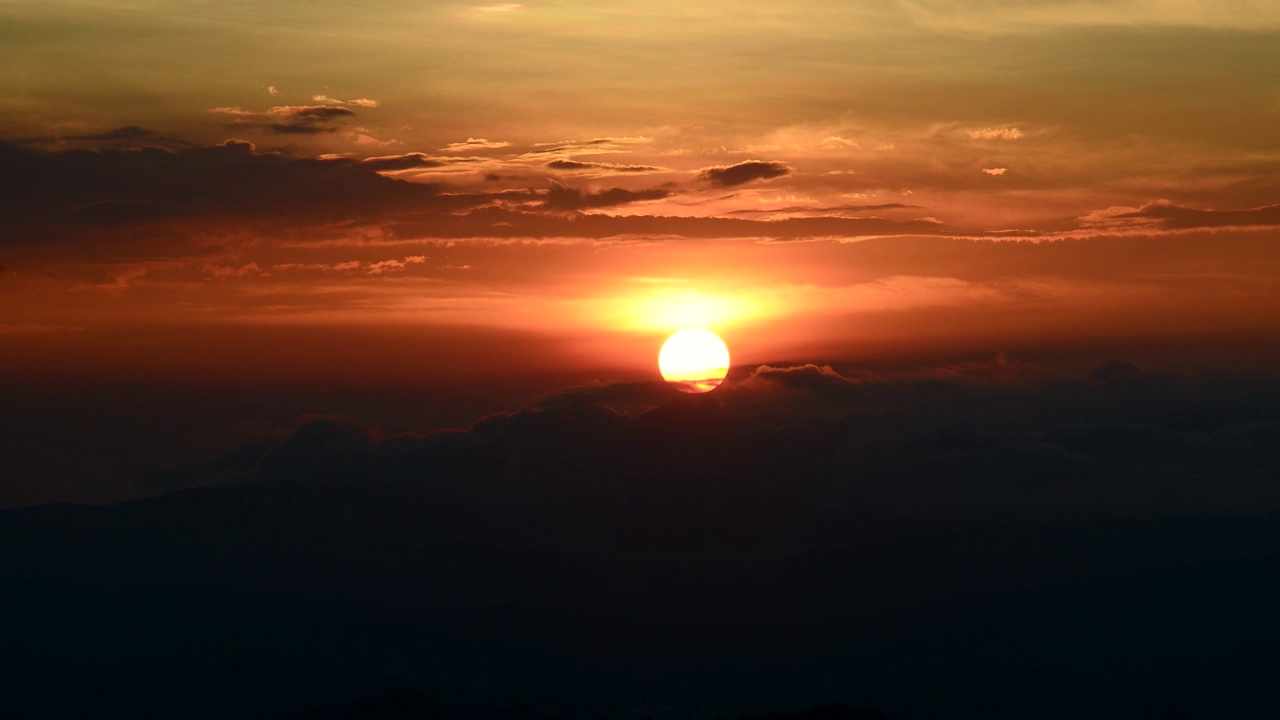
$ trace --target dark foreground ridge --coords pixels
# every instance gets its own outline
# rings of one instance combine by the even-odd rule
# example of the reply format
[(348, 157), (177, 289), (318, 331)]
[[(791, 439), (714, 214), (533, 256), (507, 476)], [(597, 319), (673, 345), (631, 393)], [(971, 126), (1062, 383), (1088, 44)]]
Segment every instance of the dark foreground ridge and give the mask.
[[(1280, 514), (1275, 511), (1277, 408), (1269, 380), (1144, 381), (1131, 374), (1029, 388), (927, 385), (896, 389), (852, 383), (816, 369), (782, 376), (766, 394), (676, 400), (634, 415), (570, 396), (441, 436), (381, 438), (347, 419), (320, 419), (201, 470), (248, 480), (106, 507), (53, 505), (0, 512), (0, 677), (5, 678), (4, 717), (259, 718), (685, 718), (798, 717), (885, 718), (1274, 717), (1280, 704), (1271, 687), (1280, 659)], [(848, 703), (800, 716), (785, 713), (825, 703)]]
[[(461, 705), (446, 707), (425, 696), (409, 691), (400, 691), (384, 696), (367, 699), (345, 707), (282, 716), (277, 720), (354, 720), (404, 718), (427, 720), (557, 720), (558, 714), (526, 704), (510, 706), (480, 705)], [(723, 720), (886, 720), (885, 715), (870, 709), (842, 704), (816, 707), (802, 712), (775, 713), (718, 719)], [(623, 709), (621, 713), (605, 710), (605, 716), (624, 717), (639, 720), (680, 717), (670, 706), (652, 707), (637, 706)]]
[(207, 489), (105, 509), (57, 506), (4, 513), (2, 582), (8, 717), (126, 714), (133, 717), (304, 717), (411, 689), (443, 705), (525, 703), (560, 717), (623, 717), (630, 706), (671, 706), (669, 717), (724, 717), (842, 698), (880, 709), (890, 717), (1007, 717), (1133, 716), (1195, 708), (1257, 718), (1275, 706), (1270, 673), (1280, 660), (1275, 608), (1280, 598), (1280, 517), (1097, 520), (890, 536), (848, 525), (697, 510), (655, 532), (598, 513), (560, 512), (502, 528), (462, 507), (420, 504), (362, 489), (298, 485)]

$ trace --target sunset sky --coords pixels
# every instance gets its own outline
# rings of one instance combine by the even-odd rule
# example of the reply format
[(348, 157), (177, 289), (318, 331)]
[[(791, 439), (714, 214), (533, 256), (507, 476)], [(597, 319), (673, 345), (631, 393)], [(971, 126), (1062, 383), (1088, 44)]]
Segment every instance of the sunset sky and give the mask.
[(0, 164), (5, 180), (0, 247), (0, 367), (13, 381), (308, 385), (421, 389), (520, 386), (466, 410), (494, 409), (573, 383), (654, 378), (661, 339), (682, 326), (708, 327), (726, 338), (735, 365), (901, 361), (920, 366), (1001, 353), (1080, 368), (1115, 359), (1177, 369), (1268, 370), (1280, 365), (1280, 132), (1280, 6), (1265, 0), (980, 1), (616, 2), (537, 1), (518, 3), (142, 0), (98, 2), (0, 0)]
[(0, 0), (0, 635), (4, 717), (359, 718), (732, 719), (1280, 717), (1273, 680), (1280, 656), (1280, 0)]

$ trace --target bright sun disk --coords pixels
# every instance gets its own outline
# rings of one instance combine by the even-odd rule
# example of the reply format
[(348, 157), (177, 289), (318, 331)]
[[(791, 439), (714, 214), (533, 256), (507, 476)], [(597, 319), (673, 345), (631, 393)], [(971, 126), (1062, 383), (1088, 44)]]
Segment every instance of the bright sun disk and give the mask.
[(699, 328), (685, 328), (671, 335), (662, 346), (658, 360), (660, 372), (666, 381), (677, 384), (683, 392), (705, 393), (719, 386), (727, 374), (729, 366), (729, 353), (726, 345), (718, 336), (707, 330)]

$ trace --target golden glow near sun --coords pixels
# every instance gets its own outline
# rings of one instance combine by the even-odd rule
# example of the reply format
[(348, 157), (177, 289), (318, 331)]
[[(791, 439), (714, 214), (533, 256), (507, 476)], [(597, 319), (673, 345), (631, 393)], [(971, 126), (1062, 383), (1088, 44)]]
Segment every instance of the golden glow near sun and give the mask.
[(720, 325), (737, 320), (750, 314), (750, 309), (742, 299), (695, 293), (684, 293), (654, 297), (645, 303), (644, 312), (649, 323), (657, 326), (695, 328), (710, 325)]
[(603, 298), (593, 296), (589, 303), (584, 303), (584, 311), (592, 321), (604, 327), (624, 329), (628, 331), (647, 333), (675, 328), (714, 327), (729, 327), (760, 319), (762, 315), (757, 303), (743, 292), (706, 292), (675, 290), (664, 288), (646, 288), (640, 290)]
[(678, 384), (682, 391), (693, 393), (707, 392), (719, 386), (727, 374), (729, 366), (729, 353), (726, 345), (718, 336), (707, 330), (699, 328), (686, 328), (675, 333), (666, 340), (659, 354), (659, 368), (664, 380)]

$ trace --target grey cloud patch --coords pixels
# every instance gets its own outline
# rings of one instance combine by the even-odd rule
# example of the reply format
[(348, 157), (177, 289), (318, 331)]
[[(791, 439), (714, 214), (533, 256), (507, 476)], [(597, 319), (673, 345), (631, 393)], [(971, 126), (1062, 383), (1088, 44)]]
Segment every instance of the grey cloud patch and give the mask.
[[(593, 210), (667, 198), (680, 200), (681, 186), (658, 184), (650, 188), (585, 187), (559, 183), (541, 189), (527, 184), (546, 175), (522, 177), (494, 171), (509, 186), (465, 189), (394, 180), (378, 172), (475, 162), (475, 158), (430, 155), (418, 152), (373, 157), (312, 159), (257, 152), (249, 142), (229, 141), (222, 146), (173, 149), (138, 147), (134, 139), (127, 148), (52, 150), (0, 142), (0, 173), (12, 180), (10, 191), (0, 199), (0, 211), (14, 230), (2, 242), (27, 243), (83, 236), (62, 231), (70, 226), (112, 228), (155, 222), (192, 237), (197, 216), (217, 229), (243, 224), (349, 222), (382, 226), (392, 233), (428, 237), (613, 237), (629, 235), (681, 235), (692, 238), (741, 237), (784, 239), (955, 234), (957, 229), (913, 213), (914, 206), (904, 203), (856, 203), (809, 208), (797, 205), (730, 213), (716, 217), (610, 216)], [(1156, 234), (1191, 228), (1280, 226), (1280, 205), (1270, 205), (1240, 210), (1203, 210), (1163, 201), (1136, 207), (1112, 208), (1085, 219), (1080, 226), (1096, 232), (1120, 231)], [(759, 160), (724, 168), (723, 182), (782, 171)], [(1179, 251), (1205, 254), (1195, 248), (1241, 242), (1254, 255), (1258, 239), (1225, 239), (1186, 241)], [(1036, 252), (1035, 262), (1074, 252), (1071, 243)], [(142, 138), (146, 129), (120, 129), (92, 134), (101, 137)], [(917, 266), (923, 257), (952, 257), (949, 250), (938, 255), (914, 253), (900, 262)], [(1085, 266), (1081, 258), (1069, 263), (1048, 263), (1048, 271)], [(732, 197), (733, 190), (692, 195)]]
[(139, 126), (124, 126), (103, 133), (69, 136), (65, 139), (78, 140), (137, 140), (151, 138), (158, 136), (155, 132)]
[(475, 208), (465, 215), (441, 217), (401, 225), (405, 233), (437, 237), (559, 237), (680, 236), (692, 238), (772, 238), (780, 240), (825, 237), (849, 238), (888, 235), (939, 235), (947, 231), (945, 225), (929, 220), (897, 220), (869, 217), (860, 218), (829, 216), (793, 217), (774, 220), (760, 220), (742, 217), (677, 217), (641, 214), (621, 216), (602, 214), (582, 214), (566, 217), (528, 211), (537, 210), (572, 210), (620, 204), (638, 200), (659, 199), (674, 191), (662, 187), (640, 192), (615, 189), (594, 193), (568, 188), (551, 196), (551, 191), (520, 191), (468, 196), (449, 196), (458, 209)]
[(154, 130), (135, 125), (118, 127), (100, 132), (58, 136), (24, 138), (15, 140), (16, 144), (34, 147), (44, 147), (54, 149), (66, 149), (68, 145), (96, 148), (118, 148), (123, 149), (143, 145), (171, 148), (191, 147), (191, 143), (164, 135)]
[(899, 203), (883, 203), (881, 204), (846, 205), (817, 207), (791, 206), (767, 209), (753, 208), (735, 210), (728, 213), (735, 215), (747, 215), (781, 213), (802, 213), (829, 214), (910, 209), (923, 209), (924, 206)]
[[(674, 188), (584, 190), (557, 184), (550, 188), (467, 193), (444, 192), (445, 186), (398, 180), (379, 173), (392, 168), (428, 167), (437, 160), (418, 154), (372, 158), (367, 162), (346, 158), (293, 158), (281, 154), (257, 152), (251, 143), (235, 140), (217, 146), (188, 148), (176, 151), (152, 147), (128, 149), (49, 151), (0, 142), (0, 175), (14, 179), (12, 190), (0, 196), (0, 212), (11, 230), (0, 242), (28, 244), (60, 240), (126, 242), (126, 227), (151, 222), (167, 222), (166, 228), (183, 237), (235, 227), (330, 225), (334, 222), (376, 224), (430, 237), (506, 236), (517, 233), (581, 237), (608, 236), (627, 232), (628, 223), (605, 217), (565, 217), (569, 213), (669, 197)], [(666, 223), (660, 218), (640, 224)], [(121, 231), (97, 234), (92, 229)]]
[(356, 114), (348, 109), (340, 107), (318, 106), (288, 108), (286, 112), (272, 113), (271, 117), (279, 119), (267, 125), (272, 132), (282, 134), (312, 134), (334, 132), (337, 128), (333, 125), (336, 120), (352, 117)]
[(374, 157), (370, 157), (361, 161), (359, 165), (379, 171), (389, 171), (428, 167), (441, 167), (447, 163), (431, 158), (422, 153), (407, 153), (405, 154)]
[(532, 155), (583, 152), (599, 153), (603, 150), (613, 149), (625, 152), (624, 147), (652, 142), (652, 138), (642, 136), (626, 137), (617, 137), (596, 138), (586, 141), (570, 140), (546, 143), (537, 143), (527, 154)]
[(463, 193), (445, 191), (444, 186), (396, 180), (378, 173), (391, 168), (427, 167), (433, 162), (455, 162), (413, 154), (373, 158), (368, 162), (346, 158), (311, 159), (257, 152), (251, 143), (235, 140), (216, 146), (170, 150), (153, 147), (122, 149), (51, 151), (0, 142), (0, 173), (14, 180), (11, 191), (0, 197), (0, 211), (13, 229), (2, 242), (30, 244), (69, 238), (91, 239), (94, 233), (65, 233), (67, 226), (113, 228), (165, 220), (178, 235), (190, 234), (197, 217), (214, 229), (251, 225), (348, 222), (394, 226), (396, 231), (428, 237), (612, 237), (621, 235), (682, 233), (690, 237), (849, 237), (886, 234), (938, 234), (943, 229), (935, 222), (842, 217), (799, 217), (765, 221), (727, 217), (680, 218), (656, 216), (615, 217), (581, 212), (674, 196), (678, 189), (667, 185), (644, 189), (607, 188), (595, 191), (558, 184), (550, 188)]
[(1232, 4), (1233, 13), (1222, 13), (1218, 3), (1201, 0), (1174, 4), (1152, 3), (1141, 0), (1114, 0), (1103, 3), (1080, 3), (1063, 0), (936, 0), (898, 0), (898, 4), (919, 25), (949, 32), (974, 32), (981, 35), (1007, 33), (1038, 33), (1050, 28), (1111, 27), (1173, 27), (1248, 30), (1273, 30), (1280, 25), (1280, 11), (1268, 0), (1239, 0)]
[(783, 162), (771, 161), (750, 160), (727, 166), (719, 166), (707, 168), (700, 172), (698, 176), (708, 180), (713, 184), (720, 187), (731, 187), (759, 180), (765, 180), (784, 176), (792, 172), (791, 168)]
[(553, 169), (562, 170), (572, 170), (589, 169), (598, 166), (593, 163), (589, 163), (570, 160), (554, 160), (546, 163), (546, 166)]
[(300, 217), (319, 220), (363, 217), (409, 210), (420, 212), (440, 203), (436, 187), (391, 180), (356, 162), (290, 158), (279, 154), (257, 154), (250, 143), (230, 141), (222, 145), (173, 151), (153, 147), (123, 150), (49, 152), (0, 142), (0, 172), (15, 180), (12, 190), (0, 196), (0, 215), (25, 232), (14, 235), (37, 241), (64, 236), (58, 231), (68, 223), (108, 227), (198, 215), (223, 222), (250, 219), (267, 222)]
[(617, 136), (611, 137), (594, 138), (586, 144), (595, 145), (611, 144), (614, 145), (630, 145), (643, 144), (652, 142), (652, 138), (645, 136)]
[(1153, 224), (1161, 229), (1174, 230), (1205, 228), (1267, 226), (1280, 226), (1280, 204), (1276, 204), (1240, 210), (1223, 210), (1190, 208), (1165, 200), (1157, 200), (1136, 209), (1121, 209), (1096, 216), (1100, 219), (1109, 219), (1123, 223)]
[(671, 195), (673, 191), (663, 188), (657, 188), (635, 191), (618, 188), (613, 188), (594, 193), (564, 186), (557, 186), (539, 195), (541, 199), (539, 206), (546, 209), (565, 211), (573, 211), (622, 205), (640, 201), (661, 199)]
[(259, 129), (277, 134), (320, 134), (334, 132), (338, 129), (338, 122), (356, 116), (355, 112), (345, 107), (330, 105), (309, 105), (305, 106), (276, 106), (262, 112), (249, 111), (236, 107), (221, 107), (210, 109), (211, 113), (233, 116), (232, 125), (237, 127)]
[(662, 170), (662, 168), (654, 166), (621, 164), (597, 162), (587, 162), (565, 159), (558, 159), (546, 163), (546, 167), (556, 170), (570, 171), (579, 170), (590, 170), (597, 169), (628, 173), (652, 172)]

